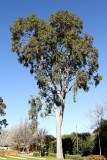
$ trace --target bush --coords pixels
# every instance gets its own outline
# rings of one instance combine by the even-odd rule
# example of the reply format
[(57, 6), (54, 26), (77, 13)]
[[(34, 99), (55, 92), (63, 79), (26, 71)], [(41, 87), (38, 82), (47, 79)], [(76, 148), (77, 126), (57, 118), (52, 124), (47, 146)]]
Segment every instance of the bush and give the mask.
[(88, 157), (87, 155), (87, 160), (105, 160), (105, 157), (104, 156), (96, 155), (89, 155)]
[(56, 153), (48, 153), (48, 156), (52, 157), (56, 157)]
[(40, 155), (40, 153), (38, 152), (34, 152), (33, 155), (35, 157), (39, 157)]
[(81, 155), (73, 155), (65, 154), (65, 158), (67, 159), (80, 160), (82, 159)]

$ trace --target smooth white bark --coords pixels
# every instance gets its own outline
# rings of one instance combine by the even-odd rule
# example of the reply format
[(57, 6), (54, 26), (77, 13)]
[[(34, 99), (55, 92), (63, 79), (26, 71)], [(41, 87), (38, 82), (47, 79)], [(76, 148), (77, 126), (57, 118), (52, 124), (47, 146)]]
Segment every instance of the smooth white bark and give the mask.
[(63, 154), (62, 143), (61, 132), (61, 128), (63, 119), (63, 115), (59, 113), (57, 108), (55, 107), (56, 121), (56, 130), (57, 144), (57, 158), (60, 159), (64, 159)]
[(57, 136), (57, 158), (59, 159), (63, 159), (63, 154), (62, 143), (61, 132), (62, 118), (63, 117), (59, 117), (57, 121), (57, 125), (56, 130), (57, 134), (56, 132)]

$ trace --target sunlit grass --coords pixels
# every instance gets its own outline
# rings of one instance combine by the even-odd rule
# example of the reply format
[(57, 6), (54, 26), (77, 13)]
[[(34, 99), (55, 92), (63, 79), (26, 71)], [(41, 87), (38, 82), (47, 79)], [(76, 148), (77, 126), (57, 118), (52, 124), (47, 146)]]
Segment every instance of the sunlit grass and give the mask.
[(27, 157), (15, 156), (10, 157), (6, 156), (0, 156), (0, 160), (58, 160), (56, 158), (52, 157), (47, 157), (41, 158), (43, 157), (39, 158), (41, 157), (35, 157), (31, 158)]
[(46, 160), (58, 160), (56, 158), (52, 157), (46, 157)]

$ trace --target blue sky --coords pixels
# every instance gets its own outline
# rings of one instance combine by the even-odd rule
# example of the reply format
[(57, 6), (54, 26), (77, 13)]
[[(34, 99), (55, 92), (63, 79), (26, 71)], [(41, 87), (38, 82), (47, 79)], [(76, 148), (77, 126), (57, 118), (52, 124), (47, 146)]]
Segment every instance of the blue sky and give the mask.
[[(99, 62), (100, 66), (99, 71), (103, 78), (99, 86), (96, 89), (93, 85), (88, 93), (84, 93), (82, 90), (78, 92), (77, 99), (76, 103), (73, 102), (73, 98), (72, 94), (68, 94), (66, 101), (66, 105), (63, 124), (62, 129), (62, 134), (70, 133), (76, 131), (76, 124), (79, 132), (83, 132), (90, 131), (89, 128), (90, 121), (87, 117), (87, 115), (89, 108), (94, 108), (97, 104), (101, 104), (107, 100), (103, 97), (106, 97), (107, 89), (107, 45), (107, 0), (47, 0), (0, 0), (0, 18), (1, 22), (0, 27), (0, 75), (1, 73), (0, 82), (0, 95), (4, 100), (7, 105), (6, 113), (6, 117), (8, 121), (10, 127), (13, 125), (17, 124), (20, 120), (28, 117), (28, 112), (29, 108), (28, 101), (31, 95), (37, 95), (38, 91), (38, 88), (34, 79), (29, 73), (29, 69), (23, 68), (23, 66), (18, 63), (16, 54), (11, 52), (11, 34), (9, 28), (19, 16), (26, 17), (33, 13), (44, 20), (48, 21), (49, 16), (59, 10), (68, 10), (74, 13), (78, 16), (83, 20), (84, 28), (84, 32), (86, 32), (90, 35), (94, 36), (94, 46), (98, 47), (99, 53)], [(46, 119), (40, 119), (40, 127), (44, 127), (48, 130), (50, 134), (56, 134), (55, 127), (56, 123), (54, 117), (49, 117)]]

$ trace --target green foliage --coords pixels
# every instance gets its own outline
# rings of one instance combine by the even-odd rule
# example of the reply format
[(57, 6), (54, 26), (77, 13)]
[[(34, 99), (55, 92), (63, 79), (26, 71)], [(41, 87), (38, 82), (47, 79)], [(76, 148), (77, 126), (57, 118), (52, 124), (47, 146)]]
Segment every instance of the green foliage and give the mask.
[(40, 19), (34, 15), (31, 15), (26, 18), (19, 17), (14, 23), (11, 27), (12, 39), (12, 48), (13, 52), (17, 53), (18, 55), (19, 62), (25, 66), (30, 66), (30, 70), (31, 74), (34, 74), (37, 81), (38, 87), (41, 89), (42, 95), (45, 98), (47, 110), (47, 114), (51, 112), (53, 102), (58, 106), (62, 106), (62, 102), (57, 91), (59, 90), (61, 95), (65, 97), (66, 93), (73, 89), (75, 94), (79, 88), (85, 90), (83, 91), (88, 91), (90, 87), (90, 84), (98, 85), (102, 77), (98, 73), (99, 64), (98, 63), (98, 51), (93, 45), (93, 37), (86, 34), (82, 33), (83, 24), (79, 17), (72, 13), (67, 11), (62, 10), (55, 13), (49, 17), (50, 23), (45, 22), (45, 21)]
[[(51, 142), (55, 141), (57, 139), (54, 136), (51, 135), (47, 135), (45, 136), (45, 152), (55, 152), (56, 150), (55, 148), (56, 148), (56, 146), (54, 146), (54, 144), (51, 144)], [(55, 145), (56, 145), (56, 142), (55, 142)], [(55, 147), (55, 148), (54, 148)]]
[[(2, 97), (0, 97), (0, 116), (5, 116), (5, 114), (6, 114), (4, 110), (6, 109), (6, 105), (3, 101)], [(5, 127), (8, 125), (6, 119), (2, 119), (4, 120), (0, 120), (0, 130), (4, 124)]]
[(35, 131), (36, 133), (38, 126), (38, 113), (40, 112), (42, 105), (42, 103), (39, 97), (34, 98), (36, 97), (31, 97), (31, 100), (30, 98), (29, 103), (31, 107), (28, 114), (29, 114), (29, 118), (31, 121), (31, 127), (30, 125), (33, 135)]
[[(78, 154), (79, 154), (83, 156), (85, 156), (91, 154), (93, 152), (94, 144), (95, 146), (94, 137), (88, 133), (80, 133), (82, 134), (78, 134)], [(77, 140), (75, 137), (73, 144), (73, 154), (77, 154)]]
[(81, 156), (86, 156), (93, 153), (94, 146), (95, 144), (95, 140), (94, 142), (95, 138), (94, 135), (86, 132), (87, 133), (78, 133), (78, 134), (74, 132), (70, 135), (63, 135), (62, 139), (63, 147), (63, 153), (66, 154), (71, 154), (69, 155), (73, 154), (76, 155), (77, 153), (77, 139), (78, 141), (78, 154), (83, 155)]
[(88, 160), (105, 160), (105, 157), (100, 155), (90, 155), (85, 158)]
[(54, 140), (49, 143), (49, 147), (48, 152), (51, 153), (56, 153), (56, 140)]
[(73, 143), (71, 139), (70, 135), (65, 135), (67, 136), (63, 136), (62, 140), (63, 148), (63, 153), (66, 154), (72, 154), (73, 152), (72, 151), (73, 147)]

